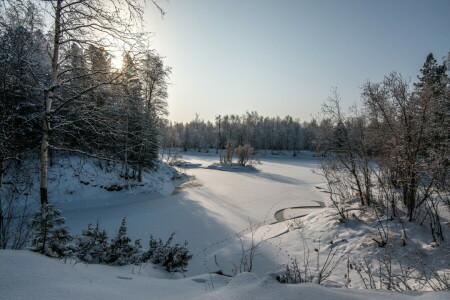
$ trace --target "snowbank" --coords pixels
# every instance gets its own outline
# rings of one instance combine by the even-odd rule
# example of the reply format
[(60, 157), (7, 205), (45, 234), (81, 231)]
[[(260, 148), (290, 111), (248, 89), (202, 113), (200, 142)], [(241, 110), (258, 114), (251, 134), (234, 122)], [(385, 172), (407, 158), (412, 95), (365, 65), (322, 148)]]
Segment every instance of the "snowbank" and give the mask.
[(329, 288), (312, 284), (283, 285), (277, 282), (273, 274), (266, 275), (262, 279), (251, 273), (242, 273), (232, 279), (214, 274), (206, 274), (180, 279), (170, 279), (169, 275), (151, 265), (141, 268), (134, 266), (115, 267), (102, 265), (88, 265), (53, 259), (27, 251), (1, 250), (0, 255), (0, 299), (7, 299), (107, 299), (244, 299), (325, 299), (341, 300), (362, 299), (366, 300), (391, 299), (403, 299), (432, 300), (448, 299), (449, 293), (442, 292), (418, 293), (393, 293), (382, 291), (355, 290), (339, 288)]

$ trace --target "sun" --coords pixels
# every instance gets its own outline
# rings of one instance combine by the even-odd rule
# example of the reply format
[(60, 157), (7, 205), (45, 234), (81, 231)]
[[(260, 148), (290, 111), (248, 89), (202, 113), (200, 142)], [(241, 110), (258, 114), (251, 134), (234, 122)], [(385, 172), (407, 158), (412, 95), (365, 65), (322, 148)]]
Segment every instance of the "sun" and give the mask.
[(111, 65), (112, 69), (120, 70), (123, 66), (123, 56), (122, 51), (110, 51), (110, 55)]

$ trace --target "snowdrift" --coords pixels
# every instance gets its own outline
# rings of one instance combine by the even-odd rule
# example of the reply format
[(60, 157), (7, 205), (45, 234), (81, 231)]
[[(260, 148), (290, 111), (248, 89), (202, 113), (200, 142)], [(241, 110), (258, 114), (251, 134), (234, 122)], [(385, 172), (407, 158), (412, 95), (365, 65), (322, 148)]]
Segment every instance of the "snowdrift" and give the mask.
[(187, 299), (304, 299), (339, 300), (362, 299), (366, 300), (391, 299), (443, 300), (449, 297), (449, 292), (423, 292), (395, 293), (383, 291), (354, 290), (339, 288), (329, 288), (312, 284), (283, 285), (277, 282), (274, 274), (267, 274), (262, 279), (251, 273), (242, 273), (232, 279), (214, 274), (202, 274), (197, 276), (179, 279), (170, 279), (168, 274), (152, 265), (147, 265), (143, 268), (132, 266), (116, 267), (101, 265), (89, 265), (53, 259), (28, 251), (21, 251), (1, 250), (0, 255), (0, 283), (1, 299), (99, 299), (178, 299), (182, 298)]

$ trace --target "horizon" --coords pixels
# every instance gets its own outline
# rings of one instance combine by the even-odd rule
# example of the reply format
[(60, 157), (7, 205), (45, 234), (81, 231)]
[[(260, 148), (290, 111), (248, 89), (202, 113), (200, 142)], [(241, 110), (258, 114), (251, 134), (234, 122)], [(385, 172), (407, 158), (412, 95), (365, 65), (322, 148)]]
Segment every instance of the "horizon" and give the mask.
[(165, 57), (165, 63), (172, 68), (169, 90), (169, 120), (176, 122), (190, 122), (198, 114), (200, 119), (214, 121), (215, 115), (234, 114), (241, 115), (248, 111), (256, 111), (261, 115), (272, 117), (289, 115), (302, 121), (307, 121), (320, 112), (320, 107), (330, 94), (331, 89), (336, 88), (342, 99), (343, 108), (347, 108), (360, 99), (360, 87), (367, 81), (378, 82), (394, 70), (415, 83), (428, 53), (433, 53), (439, 64), (450, 51), (450, 41), (444, 38), (445, 29), (450, 27), (450, 18), (446, 17), (450, 7), (450, 2), (438, 0), (428, 2), (414, 1), (319, 1), (249, 1), (237, 3), (230, 1), (174, 1), (158, 2), (167, 13), (162, 18), (154, 7), (146, 7), (145, 23), (153, 33), (152, 46)]

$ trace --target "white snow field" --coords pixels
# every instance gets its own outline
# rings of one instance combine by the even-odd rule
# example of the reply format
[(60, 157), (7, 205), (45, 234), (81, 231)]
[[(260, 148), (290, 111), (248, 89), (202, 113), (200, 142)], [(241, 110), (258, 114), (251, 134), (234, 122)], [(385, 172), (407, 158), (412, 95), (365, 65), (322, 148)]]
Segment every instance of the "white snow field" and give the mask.
[(333, 300), (362, 299), (366, 300), (377, 299), (394, 299), (441, 300), (448, 299), (448, 293), (443, 292), (405, 293), (395, 293), (383, 291), (342, 289), (343, 288), (328, 288), (314, 284), (283, 285), (277, 282), (271, 273), (261, 279), (251, 273), (242, 273), (232, 279), (214, 274), (206, 274), (180, 279), (167, 279), (167, 273), (153, 269), (149, 266), (141, 270), (132, 266), (115, 267), (104, 265), (93, 265), (66, 263), (28, 251), (2, 250), (0, 254), (0, 299), (16, 300), (31, 299), (62, 299), (66, 300), (79, 299), (91, 300), (155, 299), (287, 299), (310, 299)]
[[(314, 200), (324, 201), (328, 196), (314, 187), (323, 181), (311, 171), (316, 164), (310, 154), (304, 154), (303, 158), (293, 159), (289, 156), (282, 158), (268, 158), (255, 168), (249, 167), (238, 167), (225, 171), (207, 168), (218, 160), (214, 152), (208, 154), (192, 152), (191, 155), (183, 155), (183, 160), (188, 162), (180, 169), (192, 177), (192, 180), (182, 185), (172, 193), (173, 187), (169, 181), (162, 192), (143, 192), (139, 189), (128, 191), (111, 192), (101, 191), (101, 197), (97, 197), (90, 192), (86, 193), (87, 197), (59, 203), (71, 231), (78, 234), (89, 223), (99, 222), (101, 227), (106, 229), (110, 235), (115, 234), (123, 216), (127, 217), (127, 227), (132, 238), (141, 238), (145, 247), (150, 234), (165, 239), (175, 230), (175, 240), (189, 242), (189, 251), (195, 255), (188, 268), (187, 276), (220, 270), (215, 262), (214, 254), (221, 270), (231, 275), (233, 266), (239, 262), (241, 254), (240, 236), (247, 244), (250, 224), (259, 226), (276, 222), (274, 215), (280, 209), (304, 205), (318, 205)], [(261, 247), (253, 272), (260, 276), (279, 269), (281, 263), (287, 263), (287, 257), (276, 257), (278, 252), (270, 247)], [(277, 235), (287, 229), (290, 224), (283, 224), (274, 228), (260, 228), (257, 233), (261, 235), (268, 234), (264, 239)]]
[[(365, 288), (355, 271), (347, 278), (347, 260), (349, 256), (356, 261), (379, 251), (371, 238), (378, 234), (370, 219), (363, 222), (352, 220), (343, 225), (339, 224), (338, 217), (331, 208), (288, 209), (281, 214), (286, 219), (300, 215), (309, 214), (301, 219), (276, 222), (275, 213), (283, 209), (302, 206), (315, 206), (328, 201), (328, 194), (317, 188), (323, 186), (323, 179), (312, 171), (317, 166), (315, 158), (307, 151), (294, 158), (290, 155), (262, 156), (262, 164), (254, 167), (210, 167), (219, 160), (214, 152), (206, 153), (189, 152), (183, 156), (179, 169), (191, 176), (191, 180), (176, 188), (178, 181), (172, 181), (173, 170), (162, 165), (160, 171), (146, 179), (148, 186), (139, 186), (126, 190), (109, 192), (96, 186), (101, 179), (91, 176), (89, 184), (73, 184), (63, 179), (55, 185), (58, 207), (62, 209), (72, 233), (78, 234), (90, 223), (98, 222), (111, 236), (115, 235), (123, 217), (127, 217), (128, 235), (134, 239), (141, 238), (145, 248), (150, 234), (165, 240), (175, 230), (175, 241), (189, 241), (188, 247), (193, 256), (184, 279), (180, 274), (169, 274), (154, 265), (117, 267), (79, 263), (69, 259), (65, 262), (49, 258), (27, 251), (0, 251), (0, 299), (177, 299), (181, 297), (185, 299), (450, 299), (450, 292), (423, 292), (395, 293), (382, 291), (347, 289), (344, 285), (353, 288)], [(276, 281), (274, 273), (280, 271), (294, 258), (305, 258), (307, 248), (311, 250), (310, 259), (316, 261), (316, 248), (322, 262), (327, 255), (332, 240), (339, 257), (343, 257), (341, 264), (323, 286), (312, 284), (281, 284)], [(419, 255), (427, 262), (432, 262), (442, 270), (450, 270), (449, 247), (432, 247), (427, 227), (410, 224), (405, 226), (409, 236), (408, 247), (398, 248), (398, 256)], [(209, 273), (219, 271), (232, 276), (239, 267), (243, 248), (249, 249), (253, 240), (258, 245), (251, 273), (242, 273), (233, 278)]]

